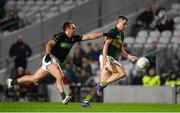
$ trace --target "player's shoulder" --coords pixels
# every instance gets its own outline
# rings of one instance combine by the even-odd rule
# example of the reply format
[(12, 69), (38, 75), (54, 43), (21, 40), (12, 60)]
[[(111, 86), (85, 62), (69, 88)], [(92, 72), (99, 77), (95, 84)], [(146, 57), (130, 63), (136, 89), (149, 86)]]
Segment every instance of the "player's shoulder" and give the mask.
[(81, 37), (81, 35), (76, 34), (71, 37), (77, 38)]
[(60, 32), (55, 34), (54, 33), (53, 38), (57, 38), (66, 36), (67, 35), (63, 32)]
[(108, 32), (112, 32), (110, 33), (116, 32), (116, 28), (115, 27), (111, 27), (113, 28), (110, 28)]
[(76, 35), (78, 34), (72, 36), (73, 38), (71, 39), (75, 42), (78, 42), (82, 40), (82, 35)]

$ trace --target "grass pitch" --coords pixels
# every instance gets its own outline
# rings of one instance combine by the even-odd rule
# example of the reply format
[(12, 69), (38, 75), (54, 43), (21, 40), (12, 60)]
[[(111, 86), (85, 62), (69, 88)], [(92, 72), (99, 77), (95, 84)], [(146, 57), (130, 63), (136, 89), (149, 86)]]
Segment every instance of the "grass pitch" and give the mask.
[(180, 104), (141, 104), (133, 103), (129, 104), (125, 103), (91, 103), (91, 106), (88, 108), (84, 108), (80, 106), (80, 103), (69, 103), (68, 105), (64, 105), (61, 103), (40, 102), (0, 102), (0, 112), (163, 112), (161, 113), (170, 112), (180, 112)]

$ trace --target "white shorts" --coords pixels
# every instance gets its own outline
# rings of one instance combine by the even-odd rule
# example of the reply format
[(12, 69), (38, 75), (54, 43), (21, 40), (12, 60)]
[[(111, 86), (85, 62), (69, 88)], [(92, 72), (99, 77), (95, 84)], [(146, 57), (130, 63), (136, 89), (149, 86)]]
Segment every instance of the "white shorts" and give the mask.
[(60, 61), (53, 55), (50, 55), (51, 59), (49, 62), (45, 62), (45, 56), (47, 55), (45, 55), (42, 60), (42, 64), (41, 68), (46, 71), (48, 71), (47, 67), (52, 64), (57, 64), (57, 65), (61, 70), (59, 63), (60, 65)]
[[(108, 71), (113, 72), (114, 72), (114, 68), (115, 70), (114, 66), (116, 66), (116, 65), (120, 67), (122, 67), (122, 65), (116, 60), (112, 57), (107, 55), (106, 67), (105, 65), (104, 69), (105, 67)], [(104, 68), (103, 67), (103, 55), (100, 55), (99, 58), (100, 65), (100, 69)]]

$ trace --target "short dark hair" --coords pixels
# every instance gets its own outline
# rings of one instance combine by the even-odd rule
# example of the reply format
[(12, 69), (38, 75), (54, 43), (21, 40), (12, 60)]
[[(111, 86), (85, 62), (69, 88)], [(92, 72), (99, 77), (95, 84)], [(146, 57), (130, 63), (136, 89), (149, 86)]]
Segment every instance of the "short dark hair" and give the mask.
[(70, 26), (70, 24), (74, 24), (73, 23), (72, 21), (66, 21), (65, 23), (64, 21), (63, 28), (64, 32), (66, 29), (66, 28)]
[(117, 20), (121, 19), (124, 20), (128, 21), (127, 17), (123, 16), (119, 16)]

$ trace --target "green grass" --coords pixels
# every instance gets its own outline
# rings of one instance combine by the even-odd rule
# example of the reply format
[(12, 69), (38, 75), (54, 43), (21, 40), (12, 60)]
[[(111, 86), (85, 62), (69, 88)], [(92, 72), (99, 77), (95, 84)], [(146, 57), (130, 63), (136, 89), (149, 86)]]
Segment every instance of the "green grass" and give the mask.
[(92, 103), (90, 108), (84, 108), (80, 106), (80, 103), (70, 103), (67, 105), (63, 105), (62, 103), (58, 103), (40, 102), (4, 102), (0, 102), (0, 112), (164, 112), (180, 112), (180, 104), (141, 104), (137, 104), (112, 103)]

